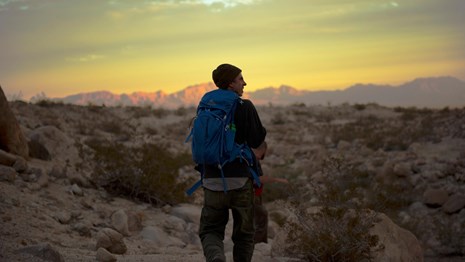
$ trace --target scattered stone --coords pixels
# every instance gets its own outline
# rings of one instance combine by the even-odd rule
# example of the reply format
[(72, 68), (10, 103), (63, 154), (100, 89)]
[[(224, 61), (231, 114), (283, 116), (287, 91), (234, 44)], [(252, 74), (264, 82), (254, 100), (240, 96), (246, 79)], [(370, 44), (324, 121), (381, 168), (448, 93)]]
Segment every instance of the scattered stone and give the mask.
[(186, 244), (178, 238), (174, 237), (173, 237), (168, 234), (163, 230), (157, 227), (152, 226), (148, 226), (146, 227), (141, 230), (140, 235), (144, 240), (149, 240), (153, 242), (158, 247), (164, 247), (173, 246), (184, 247)]
[(121, 209), (112, 214), (111, 217), (111, 224), (113, 228), (124, 236), (129, 236), (128, 221), (128, 217), (125, 211)]
[(0, 181), (13, 182), (15, 181), (17, 174), (18, 174), (14, 168), (8, 166), (0, 165)]
[(410, 163), (406, 163), (402, 162), (403, 163), (398, 163), (394, 164), (393, 169), (394, 174), (398, 176), (399, 177), (408, 177), (412, 175), (413, 174), (412, 170), (411, 165)]
[(69, 224), (69, 221), (70, 223), (72, 217), (71, 217), (70, 213), (64, 211), (57, 213), (54, 217), (59, 223), (64, 224)]
[(139, 231), (143, 228), (142, 225), (142, 220), (143, 214), (141, 213), (137, 213), (129, 211), (128, 213), (127, 211), (128, 221), (128, 228), (130, 232)]
[(83, 187), (85, 188), (89, 186), (89, 182), (80, 174), (75, 172), (71, 172), (67, 174), (69, 180), (71, 184), (76, 184), (81, 187)]
[(201, 212), (201, 208), (198, 208), (200, 207), (189, 204), (181, 204), (177, 206), (172, 208), (170, 214), (174, 216), (176, 216), (188, 222), (198, 223), (198, 221), (200, 221)]
[(66, 168), (59, 167), (58, 165), (54, 165), (51, 170), (49, 174), (50, 177), (57, 178), (66, 178)]
[(127, 249), (123, 239), (123, 235), (116, 231), (116, 230), (109, 228), (103, 228), (97, 235), (97, 242), (96, 247), (97, 249), (101, 247), (106, 249), (110, 252), (114, 254), (122, 254), (126, 253)]
[(423, 200), (426, 205), (434, 207), (442, 206), (447, 200), (449, 196), (448, 192), (446, 190), (440, 189), (428, 189), (424, 192), (423, 196)]
[(75, 223), (72, 227), (73, 230), (78, 232), (80, 236), (91, 237), (91, 226), (86, 223), (82, 222)]
[(84, 194), (82, 190), (77, 184), (73, 184), (71, 187), (70, 191), (73, 195), (82, 196), (84, 195), (82, 194)]
[(47, 187), (49, 182), (49, 178), (47, 174), (43, 173), (44, 174), (41, 174), (37, 180), (37, 184), (42, 188), (43, 188)]
[(461, 194), (454, 194), (448, 198), (447, 203), (446, 201), (442, 207), (444, 212), (448, 213), (449, 214), (455, 213), (459, 211), (463, 208), (465, 207), (465, 195)]

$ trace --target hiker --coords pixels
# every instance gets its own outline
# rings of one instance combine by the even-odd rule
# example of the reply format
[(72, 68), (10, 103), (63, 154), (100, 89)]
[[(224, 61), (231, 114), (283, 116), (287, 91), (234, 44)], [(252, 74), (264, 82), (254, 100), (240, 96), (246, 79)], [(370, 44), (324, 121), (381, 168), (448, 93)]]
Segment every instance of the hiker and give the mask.
[[(203, 174), (202, 185), (204, 189), (204, 202), (201, 214), (199, 233), (206, 261), (212, 261), (217, 262), (226, 261), (224, 251), (224, 241), (225, 230), (229, 217), (229, 209), (232, 209), (233, 223), (232, 240), (234, 244), (233, 251), (233, 257), (235, 262), (244, 262), (251, 261), (254, 248), (254, 190), (253, 186), (254, 182), (253, 175), (248, 162), (238, 158), (226, 164), (220, 169), (217, 165), (204, 165), (202, 172)], [(251, 148), (257, 148), (265, 142), (266, 130), (263, 126), (255, 107), (250, 100), (241, 99), (234, 112), (235, 136), (235, 142), (240, 145), (245, 145)], [(241, 96), (246, 83), (242, 75), (242, 70), (232, 64), (220, 64), (212, 73), (212, 77), (215, 84), (219, 89), (227, 90)]]
[(265, 207), (263, 203), (262, 195), (265, 184), (278, 183), (288, 184), (289, 183), (287, 179), (283, 178), (272, 177), (268, 175), (264, 175), (260, 164), (260, 160), (264, 160), (267, 149), (267, 144), (263, 143), (259, 148), (252, 149), (255, 155), (257, 160), (257, 164), (259, 168), (261, 186), (259, 187), (255, 186), (254, 211), (254, 222), (255, 228), (254, 243), (256, 244), (261, 242), (266, 243), (268, 242), (268, 212)]

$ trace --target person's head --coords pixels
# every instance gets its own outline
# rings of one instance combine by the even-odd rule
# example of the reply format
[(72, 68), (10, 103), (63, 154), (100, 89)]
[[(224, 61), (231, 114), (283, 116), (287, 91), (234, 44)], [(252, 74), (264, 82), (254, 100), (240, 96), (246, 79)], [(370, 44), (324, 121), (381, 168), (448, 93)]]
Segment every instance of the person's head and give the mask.
[(215, 84), (218, 88), (228, 90), (234, 91), (236, 93), (241, 97), (243, 93), (243, 89), (246, 84), (243, 78), (242, 74), (242, 70), (235, 66), (230, 64), (220, 64), (212, 73), (212, 77)]

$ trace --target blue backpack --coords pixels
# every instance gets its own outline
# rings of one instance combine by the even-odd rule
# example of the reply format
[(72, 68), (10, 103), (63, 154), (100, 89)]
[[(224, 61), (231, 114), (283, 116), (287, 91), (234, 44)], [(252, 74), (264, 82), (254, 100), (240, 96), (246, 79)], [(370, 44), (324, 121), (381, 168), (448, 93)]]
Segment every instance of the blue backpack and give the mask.
[(205, 165), (216, 165), (220, 169), (225, 193), (227, 190), (227, 186), (223, 171), (224, 165), (237, 159), (238, 158), (247, 162), (251, 173), (257, 185), (260, 186), (260, 182), (257, 173), (252, 167), (255, 163), (255, 157), (250, 147), (246, 144), (236, 144), (235, 137), (236, 130), (234, 122), (234, 115), (238, 103), (243, 103), (238, 95), (231, 91), (220, 89), (216, 89), (205, 94), (202, 98), (197, 108), (197, 114), (195, 118), (190, 132), (185, 142), (191, 141), (191, 147), (193, 160), (198, 166), (201, 176), (200, 180), (185, 192), (190, 195), (202, 184), (203, 174)]

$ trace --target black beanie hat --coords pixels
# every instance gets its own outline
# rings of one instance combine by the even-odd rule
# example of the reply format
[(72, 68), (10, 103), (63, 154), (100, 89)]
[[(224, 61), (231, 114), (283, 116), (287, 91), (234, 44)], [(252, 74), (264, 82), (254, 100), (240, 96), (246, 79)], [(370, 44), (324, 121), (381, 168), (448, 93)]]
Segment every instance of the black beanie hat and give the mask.
[(242, 70), (235, 66), (230, 64), (220, 64), (214, 71), (213, 69), (212, 76), (213, 80), (216, 86), (222, 89), (227, 89), (229, 85), (242, 71)]

